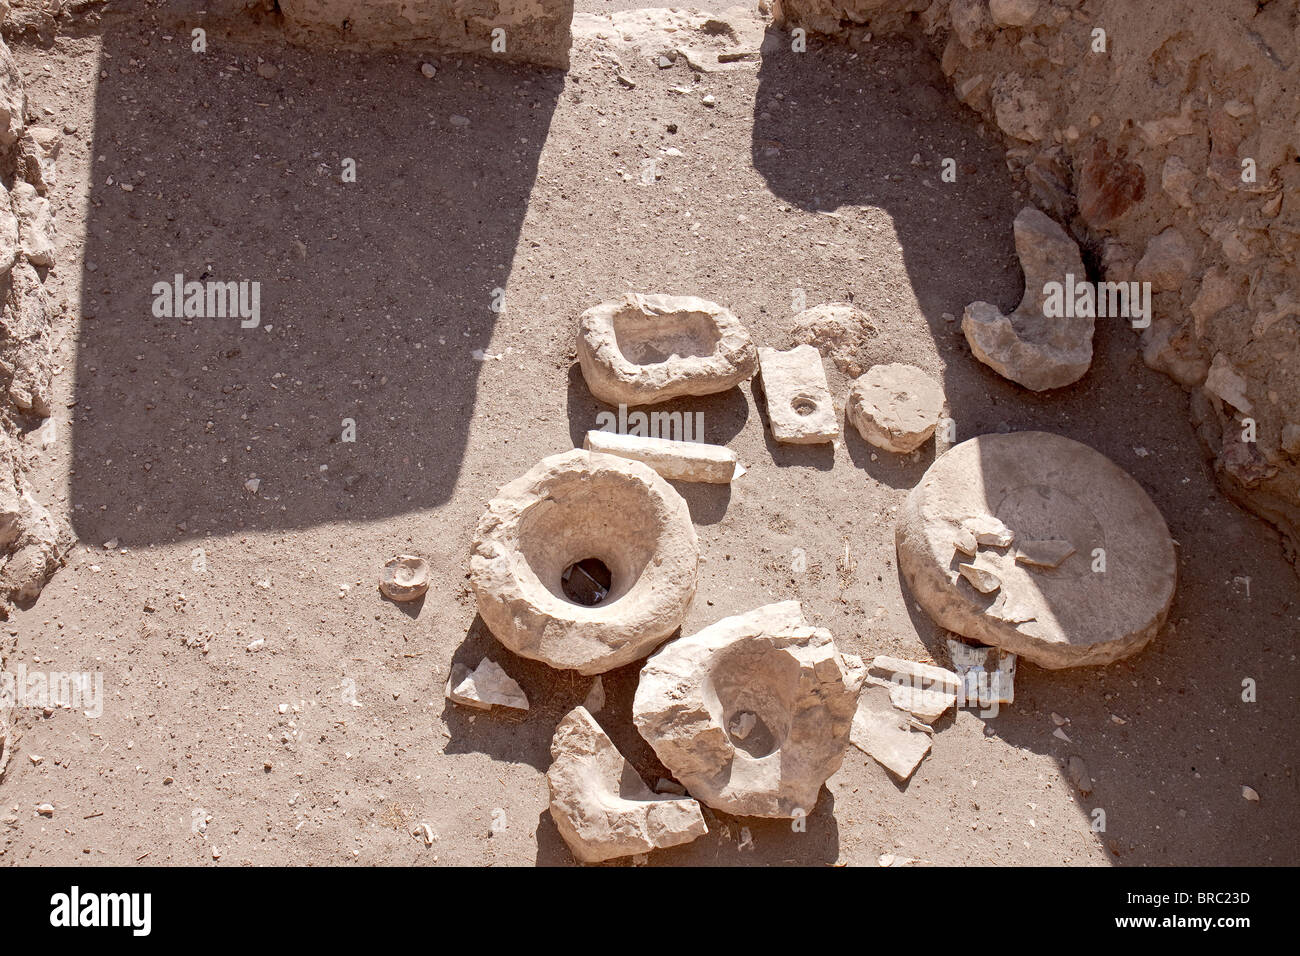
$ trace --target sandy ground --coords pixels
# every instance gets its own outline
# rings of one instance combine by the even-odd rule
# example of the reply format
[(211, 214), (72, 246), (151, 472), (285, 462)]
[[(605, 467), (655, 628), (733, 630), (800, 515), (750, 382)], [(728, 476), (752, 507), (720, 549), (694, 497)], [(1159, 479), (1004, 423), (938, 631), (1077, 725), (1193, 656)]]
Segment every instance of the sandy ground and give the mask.
[[(994, 141), (950, 95), (936, 65), (903, 42), (775, 55), (726, 75), (658, 69), (626, 49), (618, 57), (635, 90), (618, 84), (611, 64), (580, 48), (568, 76), (445, 57), (429, 81), (414, 57), (311, 54), (265, 36), (255, 46), (220, 41), (202, 58), (146, 20), (110, 20), (100, 29), (15, 47), (35, 115), (68, 129), (55, 202), (63, 246), (51, 289), (66, 309), (53, 443), (39, 454), (36, 495), (69, 513), (81, 543), (32, 609), (15, 612), (2, 636), (7, 668), (103, 672), (104, 714), (18, 712), (19, 747), (0, 787), (0, 860), (9, 863), (571, 864), (547, 810), (548, 744), (559, 717), (585, 697), (592, 681), (514, 657), (485, 632), (465, 580), (472, 524), (496, 489), (546, 455), (573, 447), (600, 412), (574, 363), (575, 319), (584, 308), (628, 290), (703, 295), (735, 310), (760, 344), (789, 345), (794, 301), (853, 300), (877, 327), (861, 358), (915, 363), (943, 382), (961, 438), (998, 429), (1045, 428), (1093, 445), (1132, 473), (1160, 506), (1179, 545), (1180, 587), (1168, 628), (1142, 655), (1106, 668), (1051, 673), (1022, 663), (1014, 703), (988, 724), (968, 710), (940, 720), (931, 755), (903, 786), (853, 747), (800, 834), (787, 824), (706, 813), (709, 835), (648, 858), (653, 864), (875, 864), (882, 853), (942, 864), (1292, 864), (1296, 862), (1296, 579), (1273, 532), (1217, 494), (1187, 422), (1185, 394), (1141, 364), (1132, 330), (1099, 322), (1093, 371), (1078, 385), (1043, 397), (1018, 389), (972, 359), (952, 315), (979, 297), (1010, 308), (1021, 294), (1010, 224), (1021, 204)], [(903, 593), (894, 560), (892, 516), (935, 452), (878, 457), (851, 431), (835, 450), (776, 446), (750, 387), (669, 407), (704, 414), (706, 440), (730, 445), (750, 471), (732, 487), (684, 486), (706, 559), (685, 632), (766, 601), (794, 598), (850, 652), (944, 661), (943, 638)], [(153, 318), (151, 286), (175, 275), (262, 282), (261, 325)], [(452, 661), (474, 664), (487, 653), (520, 682), (534, 705), (524, 720), (472, 715), (442, 699)], [(601, 723), (650, 783), (665, 772), (629, 722), (636, 665), (607, 674)], [(383, 601), (375, 586), (382, 561), (399, 551), (427, 555), (434, 571), (430, 594), (413, 609)], [(1061, 770), (1071, 754), (1084, 758), (1096, 785), (1084, 798)], [(939, 161), (958, 157), (958, 183), (940, 183)], [(848, 379), (826, 363), (841, 412)], [(424, 821), (439, 835), (431, 847), (410, 832)], [(357, 182), (340, 182), (342, 159), (356, 159)], [(647, 187), (638, 174), (651, 158), (662, 177)], [(1243, 678), (1258, 682), (1258, 702), (1241, 701)], [(356, 443), (340, 442), (343, 418), (356, 420)], [(805, 573), (791, 570), (794, 548), (809, 556)], [(507, 290), (504, 313), (490, 309), (496, 287)]]

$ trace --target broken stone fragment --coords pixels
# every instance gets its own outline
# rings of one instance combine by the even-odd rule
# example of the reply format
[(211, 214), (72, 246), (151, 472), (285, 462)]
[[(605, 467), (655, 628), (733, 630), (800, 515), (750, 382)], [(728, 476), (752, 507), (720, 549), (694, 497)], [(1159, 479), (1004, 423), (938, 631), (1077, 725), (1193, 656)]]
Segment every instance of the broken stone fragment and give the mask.
[(688, 797), (653, 793), (584, 707), (576, 707), (559, 723), (551, 745), (553, 762), (547, 773), (551, 815), (563, 839), (580, 862), (597, 862), (687, 843), (708, 832), (698, 802)]
[(55, 248), (56, 232), (48, 200), (38, 195), (36, 188), (26, 181), (19, 181), (14, 184), (11, 194), (14, 208), (18, 220), (21, 248), (24, 255), (34, 266), (53, 266), (55, 259)]
[(798, 444), (813, 444), (829, 442), (839, 436), (840, 431), (819, 352), (813, 346), (801, 345), (787, 351), (764, 348), (759, 349), (759, 364), (768, 415), (773, 437), (780, 442)]
[[(1004, 648), (1049, 669), (1104, 664), (1134, 654), (1160, 632), (1175, 592), (1177, 574), (1173, 543), (1161, 514), (1140, 486), (1112, 462), (1085, 445), (1044, 431), (984, 435), (959, 444), (937, 460), (908, 495), (895, 524), (899, 569), (917, 603), (942, 627), (975, 641)], [(968, 516), (994, 512), (1019, 541), (1067, 541), (1089, 560), (1066, 560), (1053, 570), (1018, 561), (1012, 550), (981, 549), (978, 564), (996, 574), (1001, 586), (992, 604), (953, 573), (953, 529)]]
[(869, 676), (880, 679), (892, 684), (937, 689), (954, 694), (960, 685), (958, 675), (947, 669), (936, 665), (917, 662), (885, 655), (879, 655), (872, 660), (868, 670)]
[(1039, 5), (1039, 0), (989, 0), (989, 11), (991, 18), (996, 25), (1004, 27), (1023, 27), (1033, 21)]
[(990, 571), (970, 563), (961, 563), (958, 570), (961, 576), (971, 584), (980, 593), (989, 594), (998, 590), (1001, 586), (1001, 582), (997, 575)]
[(1048, 568), (1057, 568), (1077, 550), (1067, 541), (1054, 539), (1052, 540), (1022, 540), (1017, 543), (1015, 557), (1018, 562)]
[[(1018, 308), (1007, 316), (994, 305), (980, 301), (967, 305), (961, 326), (975, 357), (1005, 377), (1035, 391), (1063, 387), (1080, 379), (1092, 364), (1093, 309), (1074, 310), (1066, 301), (1067, 276), (1073, 277), (1069, 285), (1087, 283), (1087, 276), (1076, 244), (1059, 225), (1037, 209), (1025, 207), (1016, 218), (1014, 226), (1016, 248), (1024, 274), (1025, 290)], [(1058, 314), (1054, 304), (1061, 304), (1064, 314)]]
[(494, 706), (523, 711), (529, 710), (529, 703), (525, 694), (518, 684), (497, 664), (488, 658), (484, 658), (472, 672), (465, 664), (454, 664), (446, 687), (446, 697), (454, 702), (478, 709), (489, 710)]
[(57, 158), (61, 145), (61, 137), (57, 130), (45, 127), (29, 127), (24, 131), (19, 144), (19, 163), (24, 174), (24, 178), (34, 186), (38, 193), (45, 195), (54, 184)]
[[(641, 658), (677, 629), (694, 596), (699, 559), (698, 542), (686, 502), (665, 480), (640, 461), (577, 449), (544, 459), (523, 476), (504, 486), (479, 520), (471, 555), (470, 578), (481, 616), (495, 637), (517, 654), (592, 676)], [(599, 587), (579, 592), (568, 586), (575, 577), (592, 577), (587, 568), (604, 575)]]
[(735, 477), (738, 463), (736, 453), (727, 448), (710, 444), (626, 435), (608, 431), (594, 430), (587, 432), (584, 443), (586, 449), (643, 462), (666, 479), (712, 483), (728, 483)]
[(405, 602), (415, 600), (425, 594), (429, 585), (429, 564), (422, 558), (410, 555), (399, 555), (386, 562), (381, 572), (379, 586), (381, 592), (392, 601)]
[(957, 693), (961, 685), (957, 674), (940, 667), (881, 655), (875, 658), (868, 669), (867, 681), (878, 686), (889, 686), (891, 703), (927, 724), (938, 718), (957, 702)]
[(873, 367), (864, 375), (854, 381), (850, 390), (847, 409), (847, 418), (864, 440), (877, 447), (894, 453), (908, 453), (919, 447), (932, 436), (944, 409), (944, 392), (937, 382), (914, 366), (897, 363)]
[(1155, 292), (1178, 290), (1197, 264), (1196, 255), (1176, 227), (1171, 226), (1149, 240), (1142, 258), (1135, 267), (1135, 279), (1150, 282)]
[(1052, 106), (1030, 87), (1019, 74), (1013, 72), (998, 76), (991, 88), (991, 103), (998, 126), (1011, 137), (1028, 142), (1038, 142), (1043, 140), (1047, 133), (1047, 126), (1052, 116)]
[(1014, 532), (995, 516), (987, 514), (983, 514), (963, 519), (961, 529), (973, 535), (978, 544), (1000, 548), (1009, 547), (1014, 539)]
[(689, 395), (706, 395), (725, 391), (754, 376), (757, 353), (747, 331), (732, 312), (713, 302), (689, 296), (627, 294), (624, 298), (606, 302), (585, 311), (579, 319), (578, 357), (585, 380), (593, 395), (608, 404), (649, 405)]
[(829, 358), (840, 371), (854, 379), (863, 373), (862, 356), (868, 341), (878, 333), (869, 317), (859, 309), (847, 303), (826, 303), (803, 311), (795, 316), (791, 335), (792, 345), (805, 344), (816, 348), (824, 358)]
[(851, 725), (851, 742), (875, 760), (901, 781), (907, 781), (931, 749), (931, 733), (927, 727), (914, 721), (892, 703), (888, 692), (883, 688), (868, 685), (861, 693)]
[(969, 556), (973, 556), (977, 553), (978, 547), (978, 542), (974, 532), (967, 528), (962, 528), (957, 531), (953, 541), (954, 549)]
[(1246, 395), (1247, 383), (1244, 377), (1233, 367), (1224, 353), (1220, 352), (1215, 354), (1204, 383), (1203, 388), (1212, 395), (1247, 415), (1251, 413), (1253, 405)]
[(656, 755), (693, 796), (716, 809), (742, 816), (791, 817), (811, 813), (823, 783), (840, 768), (865, 670), (856, 659), (840, 655), (828, 630), (804, 625), (798, 601), (786, 601), (721, 620), (688, 637), (672, 641), (648, 659), (641, 673), (633, 705), (633, 721)]

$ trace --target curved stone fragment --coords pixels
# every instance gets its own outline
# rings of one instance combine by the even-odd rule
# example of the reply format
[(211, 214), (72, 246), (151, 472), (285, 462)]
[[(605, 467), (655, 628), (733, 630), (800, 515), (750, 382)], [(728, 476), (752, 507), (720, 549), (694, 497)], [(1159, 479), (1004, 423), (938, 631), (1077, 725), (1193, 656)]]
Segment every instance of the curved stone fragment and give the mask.
[[(916, 600), (940, 626), (975, 641), (1004, 648), (1046, 668), (1104, 664), (1134, 654), (1151, 640), (1166, 618), (1176, 587), (1176, 563), (1172, 540), (1162, 516), (1143, 489), (1114, 463), (1086, 445), (1042, 431), (984, 435), (961, 443), (934, 462), (900, 508), (896, 529), (899, 567)], [(964, 526), (1006, 530), (986, 533), (977, 548), (980, 574), (971, 580), (972, 561), (952, 544)], [(990, 586), (995, 579), (999, 586), (982, 594), (981, 581)]]
[(689, 395), (705, 395), (725, 391), (754, 376), (758, 355), (747, 331), (733, 313), (716, 303), (692, 296), (628, 294), (621, 299), (606, 302), (585, 311), (579, 319), (578, 358), (591, 394), (608, 404), (649, 405)]
[(742, 816), (791, 817), (812, 812), (823, 784), (840, 766), (866, 670), (859, 659), (840, 655), (828, 630), (804, 625), (799, 602), (785, 601), (723, 619), (693, 635), (673, 641), (651, 657), (642, 669), (633, 705), (633, 721), (659, 758), (693, 796), (716, 809)]
[(911, 365), (895, 363), (873, 367), (852, 383), (848, 399), (847, 418), (867, 442), (884, 450), (897, 453), (910, 453), (932, 436), (942, 414), (945, 398), (941, 386), (921, 370)]
[[(1005, 377), (1035, 391), (1063, 387), (1080, 379), (1091, 365), (1094, 327), (1093, 309), (1074, 310), (1075, 288), (1087, 282), (1087, 276), (1076, 244), (1056, 222), (1038, 210), (1028, 206), (1019, 213), (1014, 224), (1015, 242), (1025, 279), (1025, 291), (1017, 310), (1006, 316), (995, 306), (981, 300), (966, 306), (961, 326), (975, 357)], [(1054, 294), (1051, 317), (1045, 313), (1044, 303)], [(1047, 288), (1049, 283), (1057, 283), (1057, 290)]]
[(551, 745), (553, 762), (547, 773), (552, 820), (577, 859), (583, 862), (598, 862), (689, 842), (707, 832), (698, 801), (688, 797), (653, 793), (584, 707), (576, 707), (559, 723)]
[[(699, 556), (697, 539), (685, 500), (662, 478), (641, 462), (583, 450), (575, 450), (543, 459), (526, 474), (502, 487), (478, 522), (471, 555), (470, 579), (482, 618), (497, 639), (514, 652), (561, 669), (574, 669), (591, 676), (643, 657), (678, 627), (694, 597)], [(592, 558), (608, 569), (609, 581), (603, 597), (592, 606), (577, 603), (565, 593), (565, 575), (574, 565)]]

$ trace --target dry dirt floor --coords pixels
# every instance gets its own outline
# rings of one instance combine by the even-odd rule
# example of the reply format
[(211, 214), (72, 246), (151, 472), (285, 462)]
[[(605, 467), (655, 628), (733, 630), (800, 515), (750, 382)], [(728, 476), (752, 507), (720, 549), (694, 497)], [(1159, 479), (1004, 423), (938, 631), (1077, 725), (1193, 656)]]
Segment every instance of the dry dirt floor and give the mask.
[[(1078, 385), (1042, 396), (1019, 389), (973, 359), (952, 316), (978, 298), (1011, 308), (1022, 291), (1010, 223), (1026, 200), (1009, 178), (997, 138), (952, 98), (934, 59), (903, 41), (876, 41), (858, 50), (815, 42), (800, 56), (781, 41), (758, 61), (722, 74), (658, 68), (630, 48), (615, 51), (629, 89), (608, 58), (579, 45), (568, 75), (455, 57), (310, 53), (268, 34), (212, 39), (206, 56), (146, 17), (109, 17), (97, 26), (14, 43), (34, 115), (67, 131), (54, 203), (63, 246), (50, 288), (64, 309), (53, 442), (39, 450), (34, 493), (71, 518), (80, 543), (32, 608), (16, 611), (0, 633), (7, 668), (103, 672), (104, 714), (17, 712), (18, 748), (0, 787), (0, 860), (9, 864), (572, 864), (546, 807), (550, 739), (558, 719), (587, 695), (592, 680), (512, 656), (483, 629), (466, 578), (471, 529), (495, 490), (545, 456), (577, 445), (600, 411), (574, 362), (577, 315), (626, 290), (700, 295), (731, 307), (761, 345), (788, 346), (798, 289), (809, 304), (852, 300), (876, 328), (859, 352), (864, 363), (913, 362), (944, 383), (959, 439), (994, 430), (1047, 429), (1090, 444), (1131, 472), (1162, 510), (1178, 543), (1180, 586), (1167, 629), (1139, 656), (1105, 667), (1051, 673), (1022, 662), (1013, 703), (988, 722), (967, 709), (940, 719), (931, 754), (905, 785), (853, 747), (799, 833), (786, 823), (706, 813), (707, 836), (623, 865), (877, 864), (883, 855), (937, 864), (1297, 864), (1297, 581), (1275, 533), (1218, 493), (1188, 423), (1185, 393), (1141, 364), (1134, 330), (1099, 320), (1093, 369)], [(892, 518), (935, 454), (877, 455), (850, 429), (833, 449), (775, 445), (750, 385), (668, 408), (703, 413), (706, 439), (735, 448), (748, 472), (732, 486), (683, 485), (706, 558), (684, 633), (766, 602), (793, 598), (849, 652), (946, 662), (943, 636), (909, 600), (896, 569)], [(261, 281), (261, 327), (242, 330), (234, 320), (153, 318), (151, 287), (174, 276)], [(443, 700), (451, 664), (498, 660), (533, 701), (523, 720), (475, 714)], [(596, 717), (650, 784), (665, 772), (630, 723), (636, 664), (604, 675), (608, 704)], [(415, 608), (388, 603), (375, 588), (381, 563), (401, 551), (428, 556), (434, 585)], [(1084, 797), (1062, 770), (1077, 754), (1096, 782)], [(826, 361), (840, 413), (849, 379)], [(940, 182), (942, 157), (959, 160), (957, 183)], [(431, 847), (411, 831), (424, 822), (438, 834)], [(340, 441), (344, 418), (356, 420), (356, 442)], [(340, 179), (344, 159), (356, 159), (356, 183)], [(1257, 702), (1242, 701), (1244, 679), (1257, 682)], [(647, 159), (660, 178), (640, 182)]]

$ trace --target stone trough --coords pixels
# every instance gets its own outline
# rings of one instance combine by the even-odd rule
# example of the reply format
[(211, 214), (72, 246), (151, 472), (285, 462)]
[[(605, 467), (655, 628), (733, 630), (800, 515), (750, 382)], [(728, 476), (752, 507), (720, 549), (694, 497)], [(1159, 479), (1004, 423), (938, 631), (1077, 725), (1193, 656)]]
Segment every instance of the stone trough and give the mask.
[(686, 396), (706, 395), (725, 391), (754, 376), (758, 356), (748, 333), (734, 314), (716, 303), (690, 296), (628, 294), (624, 298), (605, 302), (581, 314), (577, 352), (582, 371), (592, 395), (609, 404), (650, 405)]

